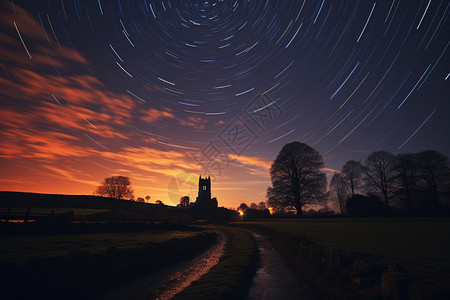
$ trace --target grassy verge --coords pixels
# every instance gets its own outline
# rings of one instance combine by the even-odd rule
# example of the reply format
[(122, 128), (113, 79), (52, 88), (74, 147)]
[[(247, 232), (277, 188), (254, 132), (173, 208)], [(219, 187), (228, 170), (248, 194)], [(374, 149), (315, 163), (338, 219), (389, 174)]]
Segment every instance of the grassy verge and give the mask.
[[(168, 233), (153, 235), (153, 241), (141, 241), (137, 234), (133, 243), (125, 236), (132, 233), (125, 234), (116, 240), (116, 245), (120, 244), (119, 240), (123, 242), (122, 246), (110, 246), (103, 252), (99, 252), (100, 248), (96, 247), (63, 255), (45, 258), (32, 259), (22, 263), (6, 263), (0, 264), (0, 280), (3, 286), (2, 295), (9, 299), (27, 299), (36, 298), (67, 299), (94, 298), (107, 289), (159, 269), (172, 263), (195, 256), (204, 251), (215, 242), (215, 234), (204, 232), (195, 234), (186, 233), (183, 238), (170, 238)], [(134, 243), (134, 248), (129, 246)]]
[(343, 283), (350, 289), (367, 297), (374, 297), (381, 294), (386, 297), (399, 298), (410, 297), (419, 299), (425, 297), (438, 298), (449, 293), (448, 286), (450, 279), (450, 262), (449, 257), (450, 241), (449, 237), (450, 227), (450, 220), (442, 219), (308, 219), (304, 220), (287, 220), (248, 222), (242, 222), (241, 225), (250, 226), (273, 236), (285, 250), (294, 256), (303, 255), (294, 259), (305, 261), (313, 261), (324, 277), (330, 277), (333, 281)]
[(91, 234), (77, 234), (61, 235), (18, 237), (0, 237), (0, 263), (7, 263), (5, 262), (20, 264), (32, 259), (39, 259), (65, 255), (75, 252), (87, 251), (93, 253), (101, 253), (111, 247), (126, 248), (138, 248), (148, 243), (156, 243), (166, 241), (175, 238), (184, 238), (191, 237), (198, 233), (193, 231), (162, 231), (124, 232), (95, 233)]
[(237, 228), (222, 228), (229, 236), (226, 252), (217, 265), (211, 268), (210, 271), (182, 291), (173, 298), (177, 300), (184, 299), (241, 299), (247, 296), (247, 290), (256, 269), (257, 255), (257, 249), (253, 239), (247, 232)]

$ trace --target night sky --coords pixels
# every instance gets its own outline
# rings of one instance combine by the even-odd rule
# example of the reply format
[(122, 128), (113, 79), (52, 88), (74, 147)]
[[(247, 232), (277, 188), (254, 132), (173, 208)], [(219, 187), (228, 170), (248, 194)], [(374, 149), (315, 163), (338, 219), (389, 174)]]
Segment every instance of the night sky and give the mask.
[(332, 1), (328, 0), (308, 1), (241, 0), (231, 1), (162, 1), (88, 0), (34, 1), (1, 1), (0, 64), (0, 190), (79, 194), (91, 194), (106, 176), (122, 175), (130, 177), (136, 197), (152, 196), (151, 203), (158, 199), (173, 206), (183, 194), (195, 197), (198, 174), (212, 175), (214, 192), (220, 206), (237, 207), (239, 203), (264, 201), (266, 188), (270, 183), (268, 168), (284, 144), (296, 140), (309, 144), (323, 155), (329, 176), (349, 159), (364, 160), (372, 151), (385, 150), (397, 153), (434, 149), (450, 157), (449, 36), (449, 1)]

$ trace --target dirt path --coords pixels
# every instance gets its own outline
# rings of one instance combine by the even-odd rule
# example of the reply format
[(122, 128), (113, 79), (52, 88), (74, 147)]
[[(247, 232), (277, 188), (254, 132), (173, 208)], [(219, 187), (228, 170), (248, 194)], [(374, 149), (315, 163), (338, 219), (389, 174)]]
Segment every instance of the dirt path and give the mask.
[(258, 248), (260, 252), (260, 265), (256, 272), (251, 286), (250, 286), (248, 299), (267, 300), (278, 300), (303, 299), (307, 300), (311, 299), (315, 299), (311, 290), (305, 284), (305, 283), (297, 273), (281, 255), (276, 249), (274, 249), (268, 239), (260, 234), (252, 233), (255, 239)]
[(205, 252), (194, 258), (177, 263), (149, 275), (123, 285), (116, 289), (110, 291), (102, 296), (99, 300), (114, 299), (120, 300), (129, 299), (169, 299), (196, 280), (209, 271), (210, 268), (217, 264), (224, 251), (226, 240), (226, 236), (222, 232), (218, 232), (218, 242)]

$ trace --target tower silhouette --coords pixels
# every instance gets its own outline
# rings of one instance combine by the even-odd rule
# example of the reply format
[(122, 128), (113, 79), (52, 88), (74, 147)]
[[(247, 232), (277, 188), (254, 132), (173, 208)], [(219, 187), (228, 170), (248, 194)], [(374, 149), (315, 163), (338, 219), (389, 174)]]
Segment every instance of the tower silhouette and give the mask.
[(200, 175), (199, 180), (199, 188), (198, 197), (200, 198), (211, 199), (211, 186), (210, 177), (203, 179), (202, 179)]
[(216, 208), (218, 207), (218, 203), (216, 198), (211, 198), (211, 183), (210, 176), (203, 178), (202, 178), (200, 174), (199, 179), (199, 187), (198, 196), (196, 200), (196, 205), (202, 208), (207, 209)]

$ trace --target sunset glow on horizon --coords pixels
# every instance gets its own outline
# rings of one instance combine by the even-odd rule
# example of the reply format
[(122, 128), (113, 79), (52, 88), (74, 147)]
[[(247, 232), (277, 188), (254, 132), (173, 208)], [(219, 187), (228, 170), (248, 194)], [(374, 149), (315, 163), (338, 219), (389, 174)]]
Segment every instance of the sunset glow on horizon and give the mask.
[(364, 160), (371, 152), (382, 149), (396, 153), (436, 149), (450, 157), (450, 143), (445, 131), (449, 128), (448, 81), (448, 20), (440, 21), (448, 12), (448, 3), (432, 3), (425, 14), (423, 5), (398, 3), (390, 10), (391, 3), (332, 3), (292, 1), (234, 1), (178, 1), (164, 0), (150, 6), (146, 1), (82, 1), (78, 4), (52, 4), (41, 1), (1, 1), (0, 64), (0, 190), (45, 193), (91, 195), (107, 176), (120, 175), (129, 177), (136, 197), (151, 196), (151, 204), (158, 200), (168, 205), (176, 205), (180, 197), (186, 195), (195, 200), (199, 175), (212, 177), (212, 195), (218, 198), (219, 206), (237, 208), (239, 204), (266, 201), (266, 188), (270, 185), (269, 168), (284, 144), (296, 140), (309, 144), (323, 155), (329, 176), (349, 159)]

